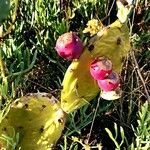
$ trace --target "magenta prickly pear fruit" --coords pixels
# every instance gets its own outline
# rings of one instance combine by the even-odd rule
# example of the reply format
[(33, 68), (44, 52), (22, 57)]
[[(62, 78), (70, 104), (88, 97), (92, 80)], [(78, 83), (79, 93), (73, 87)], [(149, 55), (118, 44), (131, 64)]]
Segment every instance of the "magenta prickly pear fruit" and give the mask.
[(81, 54), (83, 49), (83, 45), (81, 40), (80, 39), (75, 33), (71, 32), (67, 32), (67, 33), (62, 34), (64, 35), (59, 36), (58, 40), (57, 40), (55, 48), (58, 54), (65, 59), (71, 60), (73, 59), (77, 59), (79, 58)]
[(107, 77), (112, 71), (112, 62), (106, 58), (102, 58), (104, 57), (100, 58), (99, 58), (93, 61), (90, 67), (90, 72), (92, 76), (95, 80), (101, 80)]
[(120, 83), (120, 79), (118, 74), (114, 72), (113, 72), (107, 76), (108, 77), (102, 80), (98, 80), (98, 84), (101, 89), (106, 92), (115, 90), (116, 88), (117, 90), (117, 86), (118, 87)]

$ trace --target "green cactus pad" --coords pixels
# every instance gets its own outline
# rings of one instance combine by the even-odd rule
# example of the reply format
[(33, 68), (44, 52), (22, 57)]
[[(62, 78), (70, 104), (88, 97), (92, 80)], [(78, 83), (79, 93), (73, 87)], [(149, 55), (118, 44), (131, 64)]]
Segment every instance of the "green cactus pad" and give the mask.
[[(60, 108), (60, 104), (52, 95), (44, 93), (39, 93), (35, 94), (31, 94), (27, 96), (22, 97), (11, 104), (10, 110), (7, 115), (2, 121), (0, 127), (0, 136), (5, 135), (9, 137), (13, 137), (13, 133), (19, 133), (19, 141), (16, 148), (17, 149), (21, 148), (21, 150), (50, 150), (56, 143), (59, 138), (60, 138), (62, 130), (63, 130), (65, 122), (65, 116), (66, 116), (62, 109)], [(1, 139), (0, 140), (0, 146), (6, 148), (6, 141)]]

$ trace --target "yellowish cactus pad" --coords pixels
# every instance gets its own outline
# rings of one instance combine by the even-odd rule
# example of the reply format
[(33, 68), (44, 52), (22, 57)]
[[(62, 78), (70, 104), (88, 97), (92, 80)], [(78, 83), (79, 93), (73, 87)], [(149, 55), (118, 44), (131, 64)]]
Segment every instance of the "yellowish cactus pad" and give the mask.
[[(57, 141), (60, 137), (63, 129), (64, 128), (65, 120), (66, 116), (64, 112), (60, 107), (60, 103), (51, 95), (44, 93), (40, 93), (36, 94), (31, 94), (27, 96), (22, 97), (11, 104), (10, 110), (7, 115), (2, 121), (0, 127), (0, 135), (1, 137), (4, 135), (8, 137), (13, 137), (14, 131), (16, 132), (14, 133), (19, 133), (19, 141), (16, 148), (17, 149), (21, 148), (21, 150), (50, 150), (55, 145)], [(10, 150), (12, 149), (11, 145), (6, 145), (6, 141), (1, 138), (0, 137), (0, 144), (1, 148), (6, 148)]]
[(90, 76), (90, 72), (89, 68), (92, 61), (92, 58), (89, 51), (85, 50), (81, 56), (79, 60), (77, 60), (73, 61), (67, 70), (66, 75), (65, 73), (64, 79), (62, 85), (63, 88), (61, 92), (61, 106), (64, 111), (68, 113), (69, 113), (78, 108), (88, 103), (89, 103), (90, 100), (96, 96), (99, 91), (99, 89), (95, 80), (94, 81), (91, 75)]
[[(93, 37), (91, 39), (88, 44), (84, 49), (83, 53), (82, 54), (78, 60), (74, 60), (68, 68), (65, 74), (64, 79), (62, 83), (63, 88), (61, 92), (61, 105), (62, 109), (68, 113), (69, 113), (78, 108), (90, 102), (100, 91), (96, 81), (91, 77), (90, 70), (90, 65), (92, 61), (98, 57), (105, 57), (111, 60), (113, 64), (113, 70), (119, 73), (121, 72), (124, 58), (126, 57), (129, 52), (130, 48), (129, 33), (128, 27), (124, 24), (117, 20), (112, 24), (106, 27), (104, 27)], [(116, 99), (120, 97), (120, 94), (115, 96), (111, 96), (113, 94), (109, 94), (110, 96), (102, 96), (111, 100)]]

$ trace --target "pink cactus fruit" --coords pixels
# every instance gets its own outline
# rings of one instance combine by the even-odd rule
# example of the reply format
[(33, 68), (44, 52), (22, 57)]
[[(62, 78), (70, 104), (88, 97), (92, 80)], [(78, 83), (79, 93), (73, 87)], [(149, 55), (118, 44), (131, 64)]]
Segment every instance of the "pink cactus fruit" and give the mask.
[(92, 76), (95, 80), (101, 80), (107, 77), (112, 71), (112, 63), (109, 59), (101, 57), (102, 58), (99, 58), (93, 61), (90, 67), (90, 72)]
[(62, 34), (64, 35), (59, 36), (59, 38), (57, 39), (55, 48), (57, 52), (59, 55), (60, 56), (65, 59), (71, 60), (74, 59), (78, 59), (80, 56), (82, 52), (83, 48), (83, 44), (79, 37), (74, 33), (72, 32), (68, 32), (66, 33)]
[(117, 90), (117, 86), (118, 87), (120, 83), (120, 79), (118, 74), (115, 72), (113, 72), (107, 76), (108, 77), (102, 80), (98, 80), (98, 84), (100, 88), (106, 92), (115, 90), (116, 88)]

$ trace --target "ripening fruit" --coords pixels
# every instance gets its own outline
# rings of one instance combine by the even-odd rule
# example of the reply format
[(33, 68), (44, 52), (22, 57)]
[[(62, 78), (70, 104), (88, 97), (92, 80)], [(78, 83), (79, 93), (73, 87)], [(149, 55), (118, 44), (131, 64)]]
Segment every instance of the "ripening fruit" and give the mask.
[(81, 40), (80, 39), (75, 33), (71, 32), (67, 32), (67, 33), (62, 34), (64, 35), (59, 36), (58, 40), (57, 40), (55, 48), (58, 54), (65, 59), (71, 60), (73, 59), (77, 59), (79, 58), (81, 54), (83, 49), (83, 45)]
[(101, 80), (107, 77), (112, 71), (112, 62), (106, 58), (101, 57), (101, 58), (94, 60), (90, 66), (90, 72), (92, 76), (95, 80)]
[(119, 85), (120, 81), (119, 76), (116, 72), (112, 72), (110, 75), (109, 74), (107, 78), (102, 80), (98, 80), (98, 84), (101, 89), (107, 92), (110, 91), (112, 91), (116, 89)]

